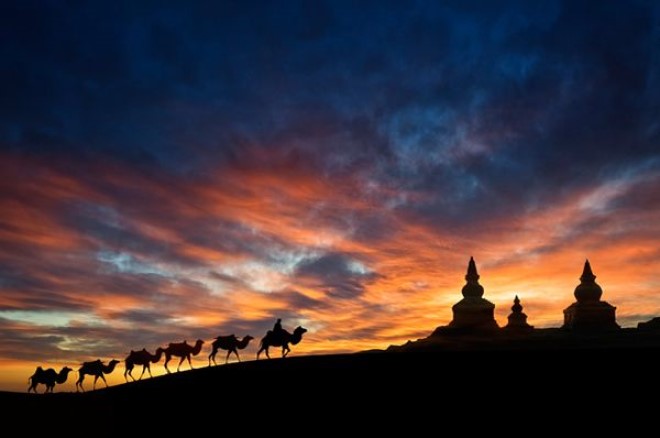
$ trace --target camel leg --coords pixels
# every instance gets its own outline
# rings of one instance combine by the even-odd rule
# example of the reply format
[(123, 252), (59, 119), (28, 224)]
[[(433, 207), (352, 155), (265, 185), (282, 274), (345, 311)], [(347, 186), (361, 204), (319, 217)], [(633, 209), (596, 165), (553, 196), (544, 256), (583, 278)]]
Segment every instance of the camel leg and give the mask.
[(268, 359), (271, 359), (269, 355), (269, 347), (265, 347), (265, 352)]
[(231, 350), (228, 350), (226, 357), (225, 365), (226, 363), (227, 365), (229, 357), (231, 353)]
[(146, 368), (151, 378), (153, 378), (153, 376), (150, 370), (150, 364), (148, 364), (147, 363)]
[(78, 381), (76, 383), (76, 390), (78, 393), (78, 389), (82, 390), (83, 393), (84, 391), (83, 384), (84, 378), (84, 374), (81, 374), (79, 377)]
[(97, 375), (94, 376), (93, 386), (93, 390), (95, 390), (95, 386), (98, 380), (99, 376)]
[(171, 356), (166, 356), (166, 359), (164, 363), (164, 366), (168, 374), (171, 373), (168, 367), (167, 368), (167, 364), (171, 358)]
[(182, 356), (179, 363), (177, 368), (177, 372), (180, 371), (180, 367), (184, 360), (185, 360), (185, 356)]
[(209, 355), (208, 358), (209, 362), (209, 366), (211, 366), (211, 360), (213, 360), (213, 363), (217, 365), (216, 361), (215, 363), (215, 358), (217, 351), (217, 349), (214, 345), (212, 351)]
[(191, 362), (191, 357), (189, 354), (187, 357), (187, 360), (189, 364), (191, 370), (194, 369)]
[(108, 385), (107, 382), (103, 374), (101, 374), (100, 377), (103, 381), (105, 384), (107, 389)]
[(239, 354), (237, 350), (234, 350), (234, 352), (238, 360), (239, 363), (241, 361), (240, 358)]

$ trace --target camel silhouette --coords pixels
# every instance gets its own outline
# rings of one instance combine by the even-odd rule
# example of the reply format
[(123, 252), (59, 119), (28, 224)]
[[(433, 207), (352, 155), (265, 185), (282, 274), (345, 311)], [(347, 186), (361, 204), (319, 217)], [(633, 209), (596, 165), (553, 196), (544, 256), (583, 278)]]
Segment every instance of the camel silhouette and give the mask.
[(150, 370), (150, 364), (159, 362), (164, 351), (160, 346), (156, 351), (155, 355), (150, 354), (145, 348), (139, 351), (131, 351), (127, 358), (125, 360), (125, 368), (124, 377), (127, 382), (129, 375), (134, 382), (136, 379), (131, 375), (135, 365), (142, 365), (143, 367), (139, 380), (141, 380), (145, 372), (147, 370), (152, 378), (153, 376)]
[(65, 383), (68, 377), (69, 372), (73, 371), (72, 369), (65, 366), (57, 373), (54, 369), (50, 368), (45, 370), (40, 366), (36, 368), (35, 372), (28, 380), (29, 384), (28, 393), (32, 391), (37, 392), (36, 389), (38, 384), (44, 384), (46, 387), (44, 393), (50, 392), (52, 393), (56, 383), (61, 384)]
[(90, 375), (94, 376), (93, 388), (94, 390), (98, 379), (101, 378), (106, 385), (106, 387), (108, 386), (104, 374), (108, 374), (112, 373), (115, 367), (120, 361), (112, 359), (107, 366), (99, 358), (96, 361), (84, 362), (78, 371), (79, 377), (76, 383), (76, 391), (81, 390), (84, 392), (83, 383), (85, 375)]
[(192, 370), (193, 368), (191, 361), (191, 355), (196, 356), (201, 350), (204, 340), (198, 339), (194, 346), (189, 345), (185, 339), (183, 343), (171, 343), (163, 351), (166, 357), (164, 365), (167, 373), (171, 373), (167, 365), (172, 356), (180, 357), (181, 359), (176, 370), (179, 371), (181, 365), (186, 358)]
[(250, 341), (254, 339), (252, 336), (248, 335), (244, 336), (243, 339), (239, 341), (234, 334), (228, 336), (222, 336), (216, 337), (212, 344), (212, 351), (209, 355), (209, 367), (211, 364), (211, 359), (217, 365), (215, 359), (218, 349), (222, 349), (227, 351), (226, 362), (227, 363), (230, 355), (233, 351), (240, 363), (240, 357), (237, 350), (241, 350), (247, 347)]
[(257, 354), (257, 361), (262, 351), (265, 351), (267, 357), (270, 359), (269, 352), (269, 347), (274, 346), (282, 346), (282, 357), (286, 357), (291, 350), (290, 349), (288, 344), (297, 345), (302, 339), (303, 334), (308, 330), (299, 325), (292, 334), (285, 330), (281, 330), (279, 335), (269, 330), (264, 338), (262, 338), (260, 348)]

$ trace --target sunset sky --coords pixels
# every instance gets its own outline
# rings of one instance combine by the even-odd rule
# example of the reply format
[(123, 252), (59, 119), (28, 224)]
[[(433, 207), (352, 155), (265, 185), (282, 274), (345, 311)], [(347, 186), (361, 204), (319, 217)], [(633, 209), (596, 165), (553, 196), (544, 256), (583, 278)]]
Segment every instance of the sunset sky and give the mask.
[[(496, 304), (497, 323), (504, 325), (515, 294), (519, 295), (530, 323), (538, 327), (560, 326), (587, 257), (622, 327), (660, 316), (660, 8), (654, 1), (334, 1), (226, 2), (104, 2), (8, 1), (0, 5), (0, 390), (24, 391), (35, 366), (78, 368), (82, 360), (125, 358), (129, 351), (199, 338), (208, 341), (194, 365), (204, 366), (212, 337), (233, 333), (260, 338), (279, 316), (289, 330), (300, 324), (310, 330), (293, 355), (381, 348), (422, 337), (451, 320), (451, 305), (459, 300), (468, 259), (475, 256), (486, 298)], [(241, 356), (254, 360), (257, 340)], [(123, 362), (109, 381), (122, 382)], [(57, 390), (74, 390), (74, 376)]]

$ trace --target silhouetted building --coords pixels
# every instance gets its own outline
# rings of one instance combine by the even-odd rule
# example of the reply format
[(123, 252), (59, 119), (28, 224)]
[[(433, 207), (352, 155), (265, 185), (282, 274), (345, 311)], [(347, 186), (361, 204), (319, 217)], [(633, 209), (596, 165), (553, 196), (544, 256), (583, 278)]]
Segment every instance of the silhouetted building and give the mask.
[(588, 259), (585, 263), (583, 272), (580, 278), (581, 283), (576, 288), (574, 294), (577, 301), (564, 310), (564, 323), (563, 328), (574, 330), (600, 330), (619, 329), (615, 315), (616, 308), (605, 301), (601, 301), (602, 291), (601, 287), (595, 282), (596, 277), (593, 273)]
[(516, 331), (528, 331), (534, 328), (527, 323), (527, 315), (522, 311), (523, 307), (520, 303), (518, 296), (516, 295), (514, 299), (514, 303), (511, 309), (511, 313), (508, 317), (508, 323), (505, 327), (505, 329)]
[(484, 288), (480, 285), (478, 281), (480, 277), (477, 272), (476, 264), (471, 256), (468, 266), (467, 273), (465, 277), (466, 283), (462, 290), (462, 293), (464, 298), (452, 307), (453, 315), (453, 320), (448, 326), (452, 328), (469, 329), (486, 330), (499, 329), (494, 317), (494, 313), (495, 305), (482, 297), (484, 293)]
[(660, 317), (655, 317), (648, 321), (644, 322), (639, 322), (637, 326), (638, 329), (644, 331), (660, 331)]

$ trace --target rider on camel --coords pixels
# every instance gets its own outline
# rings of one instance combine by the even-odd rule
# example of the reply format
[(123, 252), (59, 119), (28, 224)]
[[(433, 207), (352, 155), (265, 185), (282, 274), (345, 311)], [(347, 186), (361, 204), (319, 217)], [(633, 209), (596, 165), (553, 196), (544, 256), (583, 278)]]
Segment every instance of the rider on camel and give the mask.
[(278, 338), (280, 337), (283, 331), (282, 325), (281, 322), (281, 318), (278, 318), (275, 324), (274, 325), (272, 332), (274, 337)]

